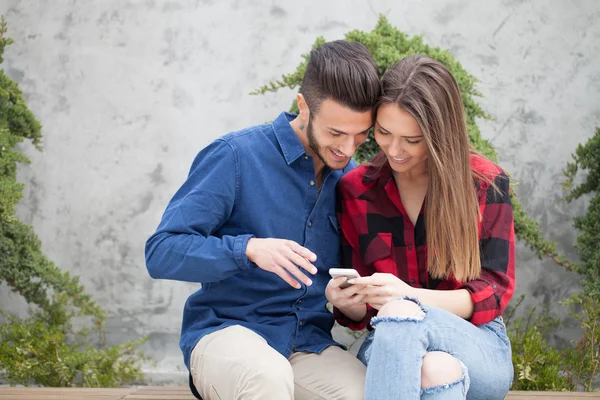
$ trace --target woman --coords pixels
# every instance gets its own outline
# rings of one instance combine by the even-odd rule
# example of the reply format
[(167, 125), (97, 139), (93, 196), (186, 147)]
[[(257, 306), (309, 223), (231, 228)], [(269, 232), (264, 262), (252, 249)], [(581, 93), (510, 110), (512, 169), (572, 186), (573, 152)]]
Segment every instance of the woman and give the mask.
[(325, 292), (339, 323), (352, 329), (374, 328), (361, 347), (358, 356), (367, 366), (365, 399), (503, 399), (511, 386), (513, 371), (510, 345), (501, 316), (514, 291), (515, 269), (514, 223), (507, 175), (497, 166), (470, 148), (459, 87), (444, 65), (428, 57), (416, 55), (403, 59), (390, 68), (382, 79), (382, 95), (377, 110), (374, 136), (382, 151), (368, 164), (357, 168), (345, 176), (339, 184), (338, 215), (343, 240), (342, 266), (356, 269), (362, 277), (349, 280), (353, 285), (345, 289), (339, 288), (346, 278), (331, 279)]

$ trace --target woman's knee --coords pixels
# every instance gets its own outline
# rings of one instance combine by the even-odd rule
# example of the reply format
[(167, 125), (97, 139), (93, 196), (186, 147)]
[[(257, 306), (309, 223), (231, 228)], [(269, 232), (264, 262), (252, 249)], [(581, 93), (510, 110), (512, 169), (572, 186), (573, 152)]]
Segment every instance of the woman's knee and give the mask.
[(446, 352), (438, 351), (427, 352), (423, 359), (421, 371), (421, 388), (430, 388), (453, 383), (459, 381), (463, 376), (463, 372), (461, 364), (456, 358)]
[(412, 300), (408, 299), (397, 299), (399, 300), (394, 300), (387, 303), (380, 309), (377, 315), (379, 317), (410, 317), (419, 319), (423, 319), (425, 315), (424, 311), (419, 304)]

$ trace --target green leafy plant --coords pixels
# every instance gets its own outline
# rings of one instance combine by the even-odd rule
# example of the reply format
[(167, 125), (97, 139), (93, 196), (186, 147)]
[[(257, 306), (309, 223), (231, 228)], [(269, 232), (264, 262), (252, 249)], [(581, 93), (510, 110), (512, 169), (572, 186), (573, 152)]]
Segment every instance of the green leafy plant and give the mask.
[(600, 302), (597, 298), (586, 297), (583, 293), (579, 293), (566, 300), (564, 304), (572, 309), (580, 312), (571, 311), (571, 315), (578, 321), (583, 331), (582, 338), (575, 342), (575, 346), (564, 351), (564, 369), (570, 381), (573, 385), (586, 391), (600, 391), (594, 388), (594, 381), (600, 372)]
[[(561, 303), (570, 309), (570, 315), (581, 325), (582, 337), (573, 343), (573, 347), (559, 350), (550, 346), (546, 340), (547, 334), (557, 329), (559, 322), (548, 315), (547, 310), (535, 317), (535, 323), (530, 323), (535, 309), (531, 309), (525, 319), (519, 319), (513, 324), (507, 323), (513, 349), (513, 358), (515, 369), (514, 390), (550, 390), (575, 388), (590, 391), (594, 391), (594, 380), (600, 373), (600, 128), (596, 128), (595, 134), (585, 143), (578, 146), (573, 156), (573, 162), (568, 163), (564, 171), (566, 179), (562, 186), (566, 191), (565, 200), (570, 202), (585, 195), (592, 195), (586, 214), (574, 217), (574, 227), (580, 231), (574, 246), (579, 250), (581, 262), (573, 269), (582, 276), (583, 289)], [(577, 174), (582, 172), (587, 173), (582, 183), (577, 186), (573, 185)]]
[[(141, 378), (141, 362), (149, 359), (136, 350), (146, 339), (110, 347), (104, 345), (102, 331), (106, 313), (88, 295), (76, 277), (62, 271), (42, 254), (40, 241), (31, 227), (18, 220), (15, 215), (15, 206), (22, 197), (24, 185), (16, 181), (17, 163), (27, 163), (31, 161), (15, 147), (26, 139), (41, 151), (41, 126), (27, 106), (18, 85), (0, 69), (0, 282), (6, 282), (13, 291), (21, 295), (32, 307), (31, 316), (21, 319), (0, 310), (5, 320), (0, 327), (0, 377), (12, 383), (57, 386), (117, 386)], [(8, 26), (2, 17), (0, 23), (0, 64), (6, 47), (14, 42), (6, 36)], [(72, 321), (74, 317), (86, 317), (90, 322), (88, 327), (74, 329)]]
[(594, 381), (600, 372), (600, 302), (596, 299), (585, 296), (581, 293), (577, 293), (561, 303), (570, 309), (570, 314), (578, 322), (583, 332), (582, 337), (574, 342), (572, 347), (559, 348), (551, 345), (547, 339), (549, 335), (560, 329), (561, 321), (551, 316), (546, 306), (541, 313), (536, 313), (536, 307), (529, 308), (523, 317), (512, 320), (512, 316), (523, 300), (524, 296), (519, 297), (516, 305), (507, 310), (506, 322), (508, 335), (511, 341), (514, 375), (512, 390), (559, 391), (570, 390), (596, 391)]
[[(585, 195), (591, 196), (585, 215), (574, 217), (574, 225), (580, 232), (576, 240), (575, 246), (579, 252), (580, 263), (576, 266), (575, 271), (582, 275), (583, 290), (567, 300), (564, 304), (579, 312), (571, 312), (572, 317), (578, 320), (583, 331), (583, 336), (566, 355), (567, 363), (567, 373), (576, 385), (581, 386), (585, 390), (592, 391), (594, 380), (600, 373), (600, 128), (596, 128), (595, 133), (588, 141), (579, 145), (572, 157), (574, 161), (567, 164), (564, 173), (566, 179), (562, 186), (567, 192), (565, 200), (570, 202)], [(574, 180), (580, 172), (587, 174), (580, 185), (574, 186)]]
[[(600, 299), (600, 128), (596, 128), (595, 133), (585, 144), (580, 144), (572, 156), (574, 161), (567, 164), (564, 173), (566, 179), (562, 186), (567, 192), (565, 200), (570, 202), (585, 195), (591, 196), (586, 215), (574, 217), (574, 227), (581, 232), (577, 238), (575, 246), (579, 251), (581, 261), (574, 270), (583, 276), (584, 294), (595, 299)], [(584, 182), (574, 187), (574, 180), (579, 172), (587, 173)]]
[(555, 331), (560, 324), (560, 320), (550, 316), (547, 306), (541, 313), (536, 313), (536, 307), (529, 308), (524, 317), (517, 319), (513, 321), (513, 314), (523, 301), (524, 295), (517, 299), (516, 305), (509, 308), (505, 314), (508, 334), (512, 348), (512, 356), (514, 371), (512, 390), (552, 391), (573, 390), (574, 385), (564, 372), (564, 363), (562, 351), (550, 345), (546, 338), (551, 332)]

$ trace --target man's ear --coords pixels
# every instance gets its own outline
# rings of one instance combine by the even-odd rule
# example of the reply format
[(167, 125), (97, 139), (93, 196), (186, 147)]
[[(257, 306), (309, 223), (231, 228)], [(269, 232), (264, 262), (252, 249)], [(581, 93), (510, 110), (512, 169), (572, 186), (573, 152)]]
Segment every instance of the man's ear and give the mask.
[(306, 126), (306, 124), (309, 120), (310, 116), (310, 111), (308, 107), (307, 103), (303, 95), (304, 94), (298, 93), (296, 98), (299, 110), (299, 116), (304, 123)]

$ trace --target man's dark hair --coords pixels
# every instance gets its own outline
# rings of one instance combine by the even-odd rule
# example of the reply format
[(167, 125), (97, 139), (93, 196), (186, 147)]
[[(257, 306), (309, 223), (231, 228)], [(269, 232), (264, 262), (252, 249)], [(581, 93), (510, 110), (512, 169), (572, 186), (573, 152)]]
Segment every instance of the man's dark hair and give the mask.
[(311, 51), (300, 91), (304, 97), (312, 115), (318, 114), (320, 106), (325, 99), (330, 99), (355, 111), (363, 112), (374, 108), (378, 100), (380, 89), (380, 80), (379, 71), (375, 62), (367, 48), (361, 43), (342, 40), (328, 42)]

